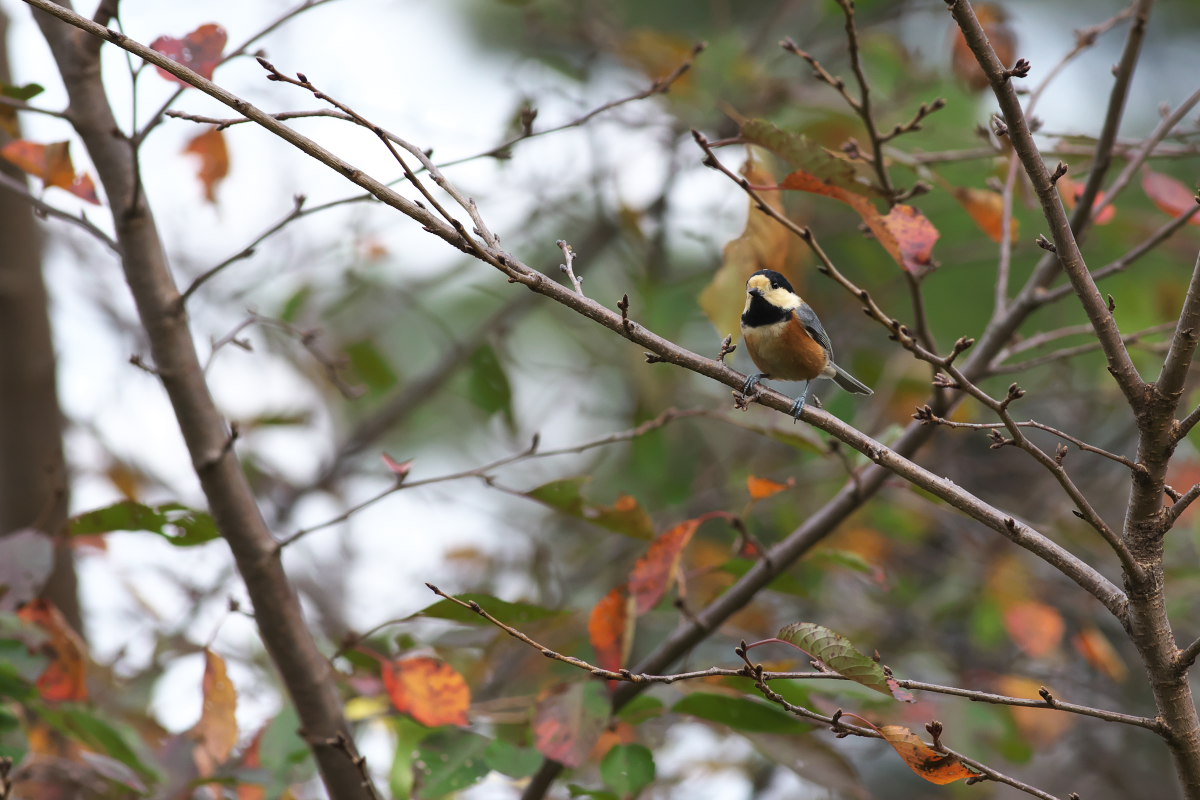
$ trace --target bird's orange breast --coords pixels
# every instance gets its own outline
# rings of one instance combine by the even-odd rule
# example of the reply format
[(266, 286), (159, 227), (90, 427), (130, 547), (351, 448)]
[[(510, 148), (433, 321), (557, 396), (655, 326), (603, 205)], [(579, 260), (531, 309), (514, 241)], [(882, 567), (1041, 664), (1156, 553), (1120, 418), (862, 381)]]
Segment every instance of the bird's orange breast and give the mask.
[(788, 320), (768, 325), (743, 328), (743, 337), (748, 351), (755, 364), (771, 378), (798, 381), (810, 380), (821, 375), (828, 365), (828, 357), (824, 348), (810, 336), (803, 324), (794, 314)]

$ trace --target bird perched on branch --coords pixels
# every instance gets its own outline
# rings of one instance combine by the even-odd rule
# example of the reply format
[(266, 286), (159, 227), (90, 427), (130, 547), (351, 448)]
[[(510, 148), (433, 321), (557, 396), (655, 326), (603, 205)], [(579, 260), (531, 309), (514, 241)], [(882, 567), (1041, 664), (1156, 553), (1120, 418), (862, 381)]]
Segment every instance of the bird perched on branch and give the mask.
[(748, 378), (743, 388), (743, 394), (749, 394), (763, 378), (805, 382), (804, 388), (791, 410), (791, 415), (798, 419), (812, 389), (812, 381), (818, 378), (829, 378), (845, 390), (854, 394), (871, 395), (872, 390), (834, 363), (831, 340), (813, 310), (794, 290), (786, 278), (778, 272), (765, 268), (751, 275), (746, 284), (747, 301), (741, 319), (741, 332), (750, 356), (761, 372)]

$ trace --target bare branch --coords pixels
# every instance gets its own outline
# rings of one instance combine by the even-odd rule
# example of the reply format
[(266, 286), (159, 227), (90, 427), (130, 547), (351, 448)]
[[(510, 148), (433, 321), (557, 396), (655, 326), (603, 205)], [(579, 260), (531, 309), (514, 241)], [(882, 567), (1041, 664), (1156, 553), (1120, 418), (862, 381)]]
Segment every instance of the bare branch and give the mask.
[(111, 251), (119, 257), (121, 253), (120, 245), (106, 233), (88, 220), (82, 213), (78, 216), (69, 213), (47, 203), (31, 192), (25, 183), (0, 171), (0, 186), (9, 191), (24, 198), (34, 209), (36, 214), (45, 217), (51, 217), (62, 220), (83, 230), (101, 242)]

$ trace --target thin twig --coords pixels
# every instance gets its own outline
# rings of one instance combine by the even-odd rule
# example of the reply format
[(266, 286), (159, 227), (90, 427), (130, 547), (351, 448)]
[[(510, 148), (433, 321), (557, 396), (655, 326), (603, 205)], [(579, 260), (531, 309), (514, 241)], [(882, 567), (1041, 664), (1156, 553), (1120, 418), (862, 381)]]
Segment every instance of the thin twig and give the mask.
[(568, 276), (577, 293), (584, 295), (582, 287), (583, 279), (575, 274), (573, 265), (576, 254), (570, 244), (564, 240), (560, 239), (555, 242), (563, 254), (564, 263), (560, 264), (560, 270)]
[(43, 216), (56, 218), (78, 227), (97, 239), (116, 255), (121, 257), (121, 249), (118, 243), (102, 230), (92, 223), (81, 213), (77, 216), (49, 204), (31, 192), (27, 185), (22, 181), (0, 171), (0, 186), (22, 197), (34, 207), (35, 213)]
[[(1024, 361), (1007, 364), (997, 364), (992, 367), (992, 374), (997, 375), (1018, 373), (1046, 364), (1073, 358), (1077, 356), (1102, 349), (1101, 344), (1096, 340), (1075, 346), (1064, 348), (1033, 358)], [(1173, 329), (1176, 323), (1168, 322), (1153, 326), (1144, 330), (1122, 335), (1122, 342), (1127, 345), (1135, 344), (1147, 336)], [(1091, 327), (1087, 327), (1090, 333)]]

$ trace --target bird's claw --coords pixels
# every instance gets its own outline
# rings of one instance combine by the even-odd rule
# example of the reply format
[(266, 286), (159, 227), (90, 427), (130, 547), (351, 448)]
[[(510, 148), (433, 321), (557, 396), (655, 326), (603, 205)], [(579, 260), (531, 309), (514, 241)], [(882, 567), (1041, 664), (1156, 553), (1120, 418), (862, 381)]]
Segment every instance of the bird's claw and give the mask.
[(742, 389), (742, 394), (744, 395), (749, 396), (764, 376), (764, 373), (758, 373), (748, 377)]

